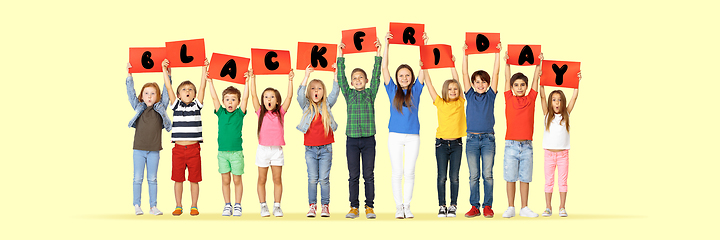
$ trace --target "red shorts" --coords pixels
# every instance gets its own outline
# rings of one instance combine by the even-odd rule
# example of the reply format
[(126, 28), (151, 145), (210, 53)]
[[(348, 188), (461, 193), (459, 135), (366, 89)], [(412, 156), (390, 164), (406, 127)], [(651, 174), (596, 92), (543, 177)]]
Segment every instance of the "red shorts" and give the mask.
[(181, 145), (175, 144), (172, 150), (172, 173), (171, 180), (178, 182), (185, 182), (185, 169), (188, 168), (188, 176), (187, 180), (191, 182), (198, 182), (202, 181), (201, 167), (200, 144), (198, 143), (188, 145)]

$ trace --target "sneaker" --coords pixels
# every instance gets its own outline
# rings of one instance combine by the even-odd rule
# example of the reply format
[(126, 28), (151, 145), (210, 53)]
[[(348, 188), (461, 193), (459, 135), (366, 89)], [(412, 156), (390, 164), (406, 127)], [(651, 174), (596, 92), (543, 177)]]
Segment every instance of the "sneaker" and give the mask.
[(443, 217), (447, 217), (447, 208), (444, 206), (440, 206), (439, 208), (438, 215), (436, 215), (440, 218)]
[(350, 218), (353, 219), (357, 217), (358, 217), (359, 213), (358, 208), (352, 207), (351, 208), (347, 215), (346, 214), (346, 218)]
[(222, 216), (231, 216), (232, 214), (232, 207), (229, 203), (225, 205), (222, 213)]
[(182, 209), (183, 211), (182, 207), (176, 207), (176, 208), (172, 213), (172, 215), (177, 216), (181, 215), (183, 213)]
[(396, 209), (396, 216), (395, 214), (396, 219), (402, 219), (406, 218), (404, 216), (404, 209), (403, 205), (397, 205), (396, 207), (397, 211)]
[(163, 215), (163, 213), (155, 206), (153, 207), (151, 207), (150, 212), (150, 214), (158, 216), (156, 215)]
[(241, 205), (236, 203), (234, 206), (233, 212), (233, 216), (237, 216), (238, 217), (242, 216), (242, 209)]
[(508, 209), (503, 213), (503, 217), (506, 218), (510, 218), (515, 216), (515, 208), (513, 207), (508, 207)]
[(309, 210), (306, 216), (309, 217), (315, 217), (316, 215), (316, 203), (315, 205), (314, 203), (309, 205)]
[(525, 206), (527, 207), (522, 208), (520, 211), (519, 215), (523, 217), (530, 217), (534, 218), (540, 216), (536, 213), (535, 213), (529, 209), (529, 207)]
[(492, 211), (491, 206), (485, 206), (483, 211), (485, 219), (486, 218), (493, 218), (494, 214), (493, 209)]
[(269, 209), (266, 203), (261, 203), (261, 213), (260, 211), (261, 217), (269, 217), (270, 215)]
[(456, 217), (457, 206), (456, 205), (452, 205), (448, 208), (447, 217)]
[(472, 206), (470, 210), (465, 214), (465, 217), (471, 218), (473, 217), (480, 216), (481, 214), (479, 210), (476, 206)]
[(550, 208), (546, 208), (544, 212), (543, 211), (542, 216), (546, 217), (550, 217), (552, 214), (552, 212)]
[(403, 208), (404, 212), (405, 219), (406, 218), (410, 218), (410, 219), (414, 218), (414, 216), (410, 210), (409, 204), (404, 204)]
[(199, 215), (199, 212), (197, 207), (191, 207), (191, 213), (190, 211), (191, 216), (195, 216)]
[(135, 214), (138, 215), (142, 215), (144, 214), (139, 205), (134, 205), (135, 210)]
[(322, 207), (321, 217), (330, 217), (329, 209), (329, 205), (327, 204), (323, 204)]
[(376, 214), (374, 212), (373, 208), (366, 205), (365, 204), (365, 208), (366, 218), (370, 219), (374, 219), (376, 218)]
[(559, 214), (557, 214), (561, 217), (567, 217), (568, 215), (565, 209), (566, 208), (562, 208), (559, 210)]
[(279, 204), (276, 203), (274, 207), (273, 214), (276, 217), (283, 217), (283, 213), (281, 208)]

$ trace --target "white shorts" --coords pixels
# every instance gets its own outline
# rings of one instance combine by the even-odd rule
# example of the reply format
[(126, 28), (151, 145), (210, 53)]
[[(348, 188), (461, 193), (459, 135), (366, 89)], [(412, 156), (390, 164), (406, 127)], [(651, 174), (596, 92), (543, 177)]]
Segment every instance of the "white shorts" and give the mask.
[(282, 146), (268, 146), (258, 145), (256, 156), (256, 165), (259, 167), (280, 166), (284, 166), (284, 155), (283, 151)]

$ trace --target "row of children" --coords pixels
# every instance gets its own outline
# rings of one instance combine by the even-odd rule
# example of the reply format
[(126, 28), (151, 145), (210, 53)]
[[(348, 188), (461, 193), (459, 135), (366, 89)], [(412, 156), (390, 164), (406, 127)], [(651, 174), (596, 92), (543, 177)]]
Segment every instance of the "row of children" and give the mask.
[[(410, 65), (403, 64), (398, 67), (393, 81), (388, 68), (388, 46), (381, 57), (381, 46), (379, 39), (374, 43), (378, 48), (369, 88), (366, 72), (358, 67), (352, 70), (349, 85), (345, 73), (344, 43), (339, 45), (335, 81), (329, 96), (322, 80), (314, 79), (308, 82), (313, 69), (309, 65), (297, 94), (303, 114), (297, 129), (304, 133), (305, 156), (308, 175), (308, 217), (315, 217), (317, 209), (317, 184), (321, 190), (321, 216), (329, 217), (329, 174), (332, 163), (333, 132), (338, 128), (331, 111), (341, 91), (347, 102), (346, 155), (349, 174), (350, 210), (346, 218), (359, 217), (359, 178), (362, 171), (365, 187), (365, 213), (367, 218), (374, 218), (374, 168), (376, 151), (375, 101), (382, 73), (387, 94), (391, 103), (389, 124), (388, 147), (392, 171), (392, 189), (396, 206), (396, 218), (414, 218), (410, 206), (414, 185), (414, 173), (420, 145), (418, 107), (425, 83), (438, 113), (438, 127), (436, 135), (437, 183), (439, 210), (438, 217), (456, 217), (459, 175), (462, 155), (462, 137), (467, 136), (466, 155), (470, 172), (471, 208), (464, 216), (469, 217), (480, 216), (493, 217), (493, 170), (495, 150), (494, 121), (494, 105), (497, 89), (500, 57), (496, 52), (492, 78), (486, 71), (478, 70), (469, 76), (467, 54), (463, 58), (463, 91), (455, 68), (451, 68), (452, 79), (445, 81), (440, 96), (434, 89), (427, 70), (421, 70), (417, 79)], [(271, 216), (265, 198), (265, 185), (268, 172), (272, 171), (274, 186), (273, 214), (277, 217), (284, 216), (281, 209), (284, 132), (284, 116), (291, 105), (294, 72), (289, 73), (287, 99), (283, 102), (278, 89), (266, 88), (258, 98), (252, 68), (245, 75), (249, 80), (243, 93), (231, 86), (224, 90), (219, 100), (207, 70), (206, 59), (199, 92), (190, 81), (182, 82), (173, 93), (169, 63), (165, 59), (163, 66), (165, 86), (161, 95), (157, 83), (147, 83), (136, 97), (132, 77), (129, 73), (126, 81), (129, 100), (136, 112), (128, 126), (136, 128), (134, 143), (134, 203), (136, 214), (141, 214), (140, 197), (143, 172), (147, 166), (151, 214), (162, 215), (156, 206), (157, 186), (156, 176), (161, 146), (161, 129), (172, 130), (171, 139), (175, 144), (172, 155), (172, 179), (175, 183), (176, 215), (182, 214), (182, 194), (186, 168), (191, 186), (192, 205), (190, 215), (197, 215), (198, 184), (201, 180), (200, 147), (202, 140), (202, 125), (200, 117), (206, 83), (210, 86), (215, 113), (218, 117), (218, 164), (222, 179), (222, 190), (225, 203), (222, 216), (242, 216), (242, 180), (244, 160), (242, 144), (242, 127), (248, 99), (249, 88), (258, 120), (256, 162), (259, 171), (257, 189), (263, 217)], [(507, 127), (503, 178), (507, 181), (508, 208), (502, 216), (509, 218), (515, 215), (514, 203), (516, 182), (520, 180), (521, 216), (538, 217), (527, 206), (529, 183), (532, 179), (532, 152), (533, 118), (541, 65), (536, 67), (530, 92), (526, 95), (529, 79), (520, 72), (510, 76), (510, 66), (506, 65), (506, 90), (505, 94)], [(552, 91), (547, 102), (541, 101), (545, 118), (545, 130), (543, 145), (545, 149), (546, 207), (543, 216), (551, 216), (551, 200), (555, 168), (559, 170), (560, 216), (568, 216), (564, 209), (567, 189), (569, 137), (569, 114), (572, 110), (578, 93), (577, 88), (568, 103), (562, 91)], [(450, 179), (451, 199), (449, 208), (446, 203), (445, 191), (448, 174)], [(230, 178), (234, 183), (235, 205), (230, 205)], [(481, 206), (479, 187), (481, 172), (484, 186), (484, 199)], [(165, 112), (169, 105), (174, 112), (172, 123)], [(393, 36), (389, 32), (385, 38), (385, 46)], [(544, 89), (540, 85), (540, 96), (544, 98)], [(423, 33), (423, 39), (427, 45), (427, 35)], [(467, 100), (467, 114), (463, 109)]]

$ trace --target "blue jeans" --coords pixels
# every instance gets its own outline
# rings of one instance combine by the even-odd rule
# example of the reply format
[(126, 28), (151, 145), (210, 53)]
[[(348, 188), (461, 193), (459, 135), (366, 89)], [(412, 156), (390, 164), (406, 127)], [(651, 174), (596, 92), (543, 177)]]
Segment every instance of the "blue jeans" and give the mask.
[(445, 187), (448, 174), (448, 164), (449, 166), (449, 171), (451, 195), (451, 205), (457, 205), (457, 201), (459, 186), (459, 171), (461, 163), (462, 153), (462, 137), (455, 140), (450, 140), (436, 139), (436, 152), (437, 168), (438, 172), (437, 177), (437, 182), (438, 200), (440, 206), (446, 205), (445, 197), (446, 193)]
[(482, 207), (488, 206), (492, 206), (493, 200), (493, 185), (494, 187), (493, 172), (494, 160), (496, 148), (495, 137), (493, 133), (486, 133), (482, 134), (467, 134), (466, 153), (469, 171), (470, 187), (470, 204), (478, 208), (482, 208), (479, 202), (480, 198), (479, 187), (480, 174), (481, 172), (480, 167), (482, 162), (482, 172), (484, 195), (484, 199)]
[(133, 205), (140, 205), (141, 201), (141, 194), (144, 169), (147, 165), (147, 179), (149, 191), (149, 199), (150, 207), (156, 206), (157, 202), (157, 174), (159, 162), (159, 151), (151, 151), (133, 150), (133, 166), (134, 170), (133, 185)]
[(309, 203), (312, 204), (317, 203), (317, 185), (320, 184), (321, 192), (321, 204), (329, 204), (330, 198), (330, 185), (329, 178), (332, 161), (332, 144), (328, 144), (321, 146), (305, 146), (306, 150), (305, 154), (308, 176), (308, 195)]

